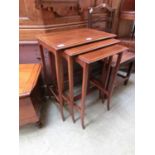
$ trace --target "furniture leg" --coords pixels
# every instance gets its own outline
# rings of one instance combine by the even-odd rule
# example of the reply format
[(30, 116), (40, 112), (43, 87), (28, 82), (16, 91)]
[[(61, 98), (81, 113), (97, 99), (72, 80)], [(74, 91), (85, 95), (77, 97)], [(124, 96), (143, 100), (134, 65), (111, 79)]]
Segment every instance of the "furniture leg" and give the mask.
[(73, 93), (74, 89), (73, 91), (74, 84), (73, 73), (73, 58), (69, 57), (67, 57), (68, 62), (67, 60), (68, 64), (68, 70), (69, 84), (69, 93), (70, 103), (69, 107), (70, 105), (70, 110), (73, 122), (75, 123), (74, 114), (74, 107), (73, 109), (74, 105), (74, 91)]
[[(52, 80), (51, 78), (52, 81), (56, 81), (56, 77), (55, 64), (55, 58), (53, 53), (49, 52), (48, 51), (49, 57), (49, 59), (51, 71), (51, 76)], [(55, 85), (53, 82), (51, 83), (54, 85)]]
[(109, 89), (107, 105), (107, 109), (110, 110), (110, 101), (112, 94), (114, 86), (115, 79), (117, 75), (117, 72), (119, 68), (121, 59), (122, 58), (122, 54), (121, 52), (118, 56), (117, 62), (115, 67), (113, 67), (115, 68), (111, 67), (111, 81), (109, 77), (109, 79), (110, 81), (108, 85), (109, 85), (108, 88), (109, 86), (108, 90)]
[(88, 64), (84, 64), (83, 67), (83, 75), (82, 86), (82, 90), (81, 105), (81, 124), (83, 129), (85, 129), (84, 121), (85, 109), (85, 100), (87, 91), (88, 79), (88, 75), (89, 65)]
[(60, 106), (60, 111), (63, 122), (65, 120), (63, 112), (63, 105), (62, 90), (62, 75), (61, 77), (62, 65), (60, 64), (61, 62), (60, 57), (57, 52), (56, 54), (55, 52), (55, 60), (56, 74), (57, 81), (58, 91), (59, 100)]
[[(107, 59), (105, 59), (102, 63), (102, 68), (101, 75), (101, 79), (100, 79), (102, 84), (104, 85), (102, 86), (105, 86), (106, 80), (106, 73), (105, 75), (106, 71), (106, 63)], [(100, 90), (99, 91), (99, 98), (103, 99), (102, 100), (102, 103), (104, 103), (104, 101), (105, 95), (101, 93), (103, 92)]]
[(107, 100), (107, 109), (109, 112), (110, 108), (110, 102), (111, 96), (109, 96)]
[[(60, 66), (60, 72), (61, 84), (62, 89), (61, 87), (62, 90), (61, 91), (63, 94), (64, 88), (64, 70), (63, 65), (62, 58), (59, 54)], [(63, 101), (63, 96), (62, 99)]]
[(133, 65), (133, 62), (131, 62), (128, 69), (127, 76), (126, 74), (127, 80), (125, 80), (124, 85), (127, 85), (130, 77)]
[(47, 71), (46, 66), (44, 53), (43, 46), (41, 45), (39, 45), (41, 58), (42, 62), (43, 73), (44, 79), (45, 84), (46, 88), (47, 91), (49, 96), (50, 96), (50, 93), (48, 87), (47, 73)]
[[(105, 63), (105, 67), (103, 69), (105, 70), (102, 70), (102, 78), (104, 82), (102, 82), (103, 84), (104, 89), (107, 89), (108, 86), (110, 81), (111, 71), (112, 67), (111, 69), (112, 57), (110, 57), (108, 61), (106, 58)], [(104, 103), (104, 99), (108, 97), (103, 93), (102, 96), (102, 103)]]
[[(112, 81), (114, 74), (114, 67), (112, 66), (111, 65), (110, 70), (108, 81), (106, 87), (107, 91), (109, 89), (110, 90), (110, 86), (112, 85)], [(111, 96), (112, 92), (109, 91), (108, 97), (107, 100), (107, 109), (109, 112), (110, 108), (110, 104)]]

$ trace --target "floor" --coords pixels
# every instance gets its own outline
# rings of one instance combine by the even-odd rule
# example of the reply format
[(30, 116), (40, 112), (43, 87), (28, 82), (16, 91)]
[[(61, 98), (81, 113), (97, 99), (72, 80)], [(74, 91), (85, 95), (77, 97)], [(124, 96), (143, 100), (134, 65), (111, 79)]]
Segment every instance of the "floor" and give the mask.
[(134, 155), (134, 140), (134, 136), (135, 123), (134, 125), (135, 118), (134, 113), (135, 107), (134, 102), (135, 104), (135, 77), (133, 73), (127, 86), (122, 85), (116, 88), (113, 93), (111, 105), (111, 110), (107, 112), (106, 105), (107, 104), (103, 104), (98, 98), (98, 91), (91, 93), (87, 98), (86, 104), (87, 104), (85, 121), (86, 125), (86, 129), (84, 131), (81, 127), (78, 112), (76, 115), (77, 120), (75, 124), (73, 124), (70, 116), (69, 116), (67, 111), (65, 111), (66, 121), (62, 122), (58, 109), (54, 103), (54, 101), (50, 101), (44, 104), (43, 116), (45, 124), (43, 128), (39, 129), (36, 125), (28, 125), (24, 127), (20, 128), (19, 141), (20, 155)]

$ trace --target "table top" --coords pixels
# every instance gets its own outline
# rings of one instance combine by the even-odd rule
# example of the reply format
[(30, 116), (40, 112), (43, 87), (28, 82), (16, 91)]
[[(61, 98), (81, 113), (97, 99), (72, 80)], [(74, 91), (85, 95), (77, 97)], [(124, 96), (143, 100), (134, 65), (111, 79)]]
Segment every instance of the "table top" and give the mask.
[(29, 96), (31, 93), (31, 92), (35, 86), (37, 82), (39, 75), (41, 71), (41, 64), (20, 64), (19, 67), (19, 97)]
[(45, 34), (43, 35), (39, 35), (37, 38), (40, 44), (42, 44), (45, 48), (49, 48), (47, 49), (53, 51), (63, 50), (72, 47), (89, 43), (105, 39), (117, 37), (116, 36), (115, 34), (108, 33), (103, 31), (99, 31), (94, 29), (86, 28), (81, 28), (79, 29), (74, 29), (65, 31), (61, 31), (52, 33)]
[(114, 45), (100, 49), (99, 50), (95, 50), (95, 51), (84, 54), (78, 56), (79, 59), (89, 64), (103, 59), (107, 57), (112, 56), (114, 55), (128, 50), (128, 48), (122, 45), (117, 44), (115, 45)]
[(70, 48), (66, 50), (65, 51), (66, 54), (70, 56), (74, 56), (85, 53), (91, 51), (95, 50), (108, 46), (119, 43), (121, 41), (116, 39), (115, 39), (111, 38), (113, 39), (108, 39), (100, 41), (95, 42), (80, 46), (72, 48)]

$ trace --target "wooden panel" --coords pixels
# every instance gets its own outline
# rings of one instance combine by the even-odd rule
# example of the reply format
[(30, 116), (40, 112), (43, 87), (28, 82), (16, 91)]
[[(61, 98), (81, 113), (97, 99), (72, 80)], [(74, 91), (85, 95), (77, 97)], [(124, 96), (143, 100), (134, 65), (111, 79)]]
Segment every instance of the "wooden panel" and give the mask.
[(27, 13), (25, 0), (20, 0), (19, 3), (19, 10), (20, 18), (22, 18), (27, 17)]
[[(76, 10), (75, 8), (71, 6), (67, 12), (67, 6), (70, 6), (71, 2), (69, 1), (59, 1), (61, 0), (56, 1), (52, 1), (52, 5), (54, 5), (54, 9), (50, 9), (42, 8), (40, 9), (36, 7), (36, 0), (20, 0), (20, 12), (19, 10), (20, 16), (19, 20), (20, 26), (20, 40), (24, 41), (24, 40), (28, 41), (32, 41), (36, 40), (36, 36), (37, 34), (50, 32), (63, 30), (76, 28), (83, 27), (87, 26), (87, 10), (89, 6), (93, 6), (101, 2), (98, 0), (84, 0), (86, 1), (80, 0), (73, 0), (77, 3), (78, 1), (78, 6)], [(106, 1), (101, 1), (104, 2), (108, 2)], [(108, 0), (109, 4), (110, 0)]]
[(122, 11), (120, 17), (121, 19), (132, 20), (132, 21), (135, 20), (135, 11)]
[[(120, 0), (84, 0), (86, 1), (81, 0), (77, 1), (79, 2), (78, 6), (78, 10), (73, 10), (77, 13), (73, 14), (70, 14), (70, 11), (64, 13), (65, 9), (65, 8), (61, 2), (61, 7), (56, 7), (56, 11), (46, 9), (42, 8), (43, 9), (38, 9), (36, 6), (36, 0), (21, 0), (19, 1), (20, 5), (20, 9), (19, 12), (20, 16), (19, 21), (20, 25), (19, 26), (20, 34), (19, 36), (21, 41), (35, 41), (36, 39), (36, 35), (41, 34), (39, 33), (44, 33), (56, 31), (71, 29), (76, 28), (83, 27), (87, 26), (87, 11), (88, 7), (97, 5), (104, 2), (110, 4), (116, 11), (114, 23), (113, 28), (113, 32), (116, 32), (116, 28), (118, 15), (118, 9), (120, 5)], [(104, 26), (105, 28), (105, 23), (99, 22), (100, 23), (96, 23), (102, 30)], [(59, 12), (59, 8), (61, 8), (61, 12), (62, 11), (65, 16), (58, 15), (54, 12)], [(125, 29), (126, 28), (123, 28), (128, 26), (128, 24), (124, 23), (121, 29)], [(64, 5), (67, 5), (67, 0)], [(106, 16), (103, 13), (102, 17)], [(58, 13), (58, 14), (62, 14), (63, 13)], [(124, 30), (123, 33), (125, 32)]]
[(79, 5), (78, 0), (64, 0), (66, 1), (62, 0), (36, 0), (37, 6), (39, 6), (39, 8), (45, 9), (45, 8), (49, 10), (50, 11), (52, 10), (56, 17), (62, 16), (61, 17), (65, 16), (69, 16), (78, 15), (79, 11), (78, 13), (79, 10), (78, 9)]
[(45, 9), (37, 9), (36, 7), (35, 0), (29, 0), (23, 1), (25, 0), (20, 0), (20, 22), (19, 20), (20, 26), (20, 40), (29, 40), (31, 41), (36, 40), (36, 34), (45, 33), (58, 30), (62, 30), (66, 28), (73, 28), (80, 27), (84, 25), (84, 22), (79, 15), (70, 15), (63, 17), (57, 17), (53, 11), (49, 11)]
[(120, 8), (119, 13), (119, 22), (118, 27), (119, 27), (117, 32), (119, 35), (119, 37), (129, 37), (131, 36), (131, 32), (133, 28), (134, 24), (135, 12), (135, 0), (121, 0)]
[(20, 36), (20, 41), (36, 41), (37, 39), (37, 35), (41, 34), (45, 34), (51, 32), (66, 30), (80, 28), (85, 27), (85, 22), (76, 22), (74, 23), (63, 24), (49, 25), (28, 25), (20, 26), (20, 30), (19, 31), (20, 35), (19, 38)]
[(31, 100), (29, 97), (25, 97), (27, 98), (23, 98), (19, 100), (19, 124), (20, 126), (30, 123), (34, 123), (38, 121), (39, 119), (36, 113)]
[(121, 9), (123, 11), (135, 11), (135, 0), (122, 0), (122, 2), (121, 6), (122, 4)]

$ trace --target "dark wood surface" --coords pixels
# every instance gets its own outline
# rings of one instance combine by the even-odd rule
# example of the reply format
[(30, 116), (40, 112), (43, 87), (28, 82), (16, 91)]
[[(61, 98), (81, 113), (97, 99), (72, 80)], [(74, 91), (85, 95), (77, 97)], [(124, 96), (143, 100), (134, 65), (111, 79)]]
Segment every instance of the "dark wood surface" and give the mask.
[(82, 29), (77, 29), (65, 31), (63, 31), (55, 33), (50, 33), (46, 35), (41, 35), (37, 37), (39, 42), (51, 51), (53, 51), (64, 50), (64, 49), (80, 45), (97, 41), (114, 37), (117, 35), (101, 31), (98, 31), (93, 29), (85, 28), (80, 28)]
[(124, 46), (120, 45), (116, 45), (118, 44), (114, 45), (111, 46), (107, 47), (106, 47), (102, 49), (101, 49), (91, 52), (84, 54), (78, 56), (79, 59), (84, 62), (89, 64), (103, 59), (111, 55), (115, 55), (115, 54), (128, 50), (128, 48)]
[(119, 40), (115, 39), (106, 39), (108, 40), (99, 41), (97, 42), (84, 45), (73, 48), (71, 48), (67, 50), (65, 50), (65, 53), (70, 56), (74, 56), (77, 55), (91, 51), (101, 48), (115, 44), (120, 42)]

